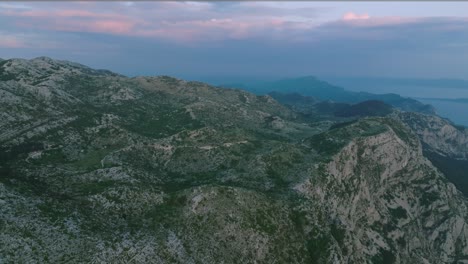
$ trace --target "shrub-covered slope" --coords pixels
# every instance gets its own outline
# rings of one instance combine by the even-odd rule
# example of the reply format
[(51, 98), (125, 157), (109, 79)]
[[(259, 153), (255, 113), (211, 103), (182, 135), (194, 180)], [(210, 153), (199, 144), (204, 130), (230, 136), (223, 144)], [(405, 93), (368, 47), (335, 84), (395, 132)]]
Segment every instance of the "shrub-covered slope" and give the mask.
[(280, 104), (269, 96), (258, 96), (239, 90), (214, 88), (202, 83), (188, 82), (168, 77), (142, 77), (130, 78), (68, 62), (39, 58), (32, 60), (6, 60), (1, 62), (0, 107), (0, 262), (81, 263), (425, 263), (449, 263), (468, 260), (466, 200), (423, 155), (421, 144), (415, 134), (395, 117), (367, 118), (332, 126), (332, 121), (313, 121)]

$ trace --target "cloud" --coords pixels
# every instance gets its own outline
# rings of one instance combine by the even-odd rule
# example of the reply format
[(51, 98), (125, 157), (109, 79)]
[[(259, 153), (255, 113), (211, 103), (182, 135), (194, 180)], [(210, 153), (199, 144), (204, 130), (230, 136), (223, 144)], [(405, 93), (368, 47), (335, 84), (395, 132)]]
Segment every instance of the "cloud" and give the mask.
[(20, 3), (0, 3), (0, 9), (13, 9), (20, 10), (29, 9), (33, 8), (31, 6)]
[(414, 23), (422, 22), (427, 18), (407, 17), (390, 16), (384, 17), (371, 17), (366, 15), (362, 15), (357, 17), (351, 15), (346, 18), (344, 16), (342, 21), (340, 21), (349, 25), (363, 27), (378, 27), (387, 26), (404, 25), (408, 25)]
[(125, 72), (154, 74), (158, 73), (175, 74), (179, 72), (198, 74), (205, 72), (220, 74), (224, 72), (244, 74), (353, 74), (376, 74), (380, 72), (391, 74), (430, 73), (442, 72), (461, 75), (468, 65), (468, 46), (468, 19), (458, 17), (433, 17), (411, 16), (396, 16), (388, 16), (371, 9), (365, 9), (354, 6), (341, 7), (330, 14), (332, 8), (325, 8), (326, 3), (319, 4), (302, 2), (133, 2), (86, 2), (73, 2), (36, 3), (0, 5), (0, 53), (1, 57), (26, 54), (49, 55), (110, 69), (121, 60), (120, 71)]
[[(321, 37), (328, 36), (337, 38), (344, 37), (361, 37), (369, 39), (394, 37), (390, 34), (385, 36), (379, 32), (378, 27), (405, 25), (417, 23), (425, 23), (424, 19), (419, 17), (379, 16), (371, 16), (367, 13), (348, 12), (334, 20), (323, 21), (317, 18), (324, 13), (330, 12), (330, 8), (316, 7), (310, 3), (292, 2), (135, 2), (109, 2), (57, 2), (53, 4), (45, 3), (32, 3), (27, 6), (16, 4), (6, 5), (0, 12), (0, 19), (15, 27), (17, 31), (36, 29), (53, 32), (91, 33), (131, 37), (139, 37), (184, 43), (206, 43), (215, 41), (236, 40), (244, 40), (257, 38), (279, 41), (320, 41)], [(359, 28), (370, 28), (366, 31), (359, 31), (353, 36), (345, 32), (348, 28)], [(460, 25), (453, 23), (443, 26), (448, 30), (463, 30)]]
[(16, 21), (16, 25), (22, 28), (47, 30), (53, 32), (57, 31), (72, 32), (87, 32), (109, 34), (130, 34), (138, 21), (130, 18), (126, 16), (114, 13), (98, 12), (76, 9), (61, 9), (57, 10), (33, 10), (25, 11), (9, 10), (1, 12), (0, 13), (6, 17), (10, 17)]
[[(13, 7), (0, 10), (1, 19), (14, 27), (18, 33), (24, 30), (40, 30), (45, 35), (58, 32), (67, 33), (88, 33), (150, 39), (157, 41), (167, 41), (191, 45), (209, 45), (226, 41), (257, 39), (294, 44), (304, 42), (314, 43), (326, 41), (330, 39), (350, 39), (379, 40), (400, 39), (399, 32), (393, 31), (393, 27), (434, 23), (431, 19), (416, 17), (383, 17), (371, 16), (367, 13), (348, 12), (334, 20), (322, 21), (317, 19), (321, 13), (328, 12), (326, 8), (315, 8), (308, 3), (272, 2), (137, 2), (76, 2), (64, 3), (58, 2), (52, 5), (45, 3), (34, 3), (33, 9), (24, 9)], [(463, 31), (463, 25), (453, 19), (448, 23), (448, 18), (439, 20), (439, 28), (424, 29), (433, 32), (442, 30)], [(390, 27), (388, 31), (380, 27)]]
[(49, 24), (40, 26), (45, 29), (57, 31), (74, 32), (102, 33), (108, 34), (125, 35), (131, 35), (132, 30), (135, 24), (135, 23), (131, 21), (119, 20), (101, 19), (96, 20), (88, 21), (66, 21), (68, 20), (50, 22)]
[[(17, 26), (24, 28), (32, 28), (53, 31), (76, 32), (87, 32), (139, 37), (146, 37), (180, 41), (202, 42), (227, 39), (243, 39), (258, 36), (267, 36), (269, 31), (277, 35), (278, 31), (292, 30), (296, 28), (305, 28), (309, 21), (297, 17), (288, 17), (288, 14), (297, 13), (298, 9), (292, 8), (282, 14), (280, 9), (276, 7), (268, 7), (260, 13), (262, 6), (245, 3), (230, 4), (230, 12), (225, 11), (225, 3), (191, 2), (166, 2), (148, 3), (132, 2), (132, 4), (97, 3), (93, 6), (82, 4), (72, 3), (66, 7), (60, 6), (51, 7), (43, 5), (31, 10), (6, 9), (0, 12), (4, 16), (15, 22)], [(311, 17), (311, 13), (309, 8), (307, 15)]]
[(123, 2), (122, 4), (125, 6), (129, 7), (134, 5), (134, 2)]
[(366, 20), (370, 18), (371, 17), (367, 14), (361, 14), (361, 15), (353, 13), (354, 12), (349, 12), (345, 14), (342, 19), (346, 21), (353, 20)]
[(3, 48), (15, 48), (13, 49), (20, 48), (25, 48), (26, 46), (24, 42), (18, 38), (14, 36), (9, 36), (1, 34), (0, 35), (0, 39), (1, 37), (0, 43), (0, 47)]

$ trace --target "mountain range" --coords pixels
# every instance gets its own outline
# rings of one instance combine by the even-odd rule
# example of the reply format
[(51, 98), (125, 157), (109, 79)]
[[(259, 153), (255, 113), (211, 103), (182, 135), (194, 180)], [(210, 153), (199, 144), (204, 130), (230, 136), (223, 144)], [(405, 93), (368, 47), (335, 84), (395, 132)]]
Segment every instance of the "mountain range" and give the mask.
[(468, 80), (459, 79), (441, 78), (436, 79), (410, 78), (395, 78), (373, 77), (325, 77), (324, 80), (341, 85), (347, 84), (345, 86), (358, 87), (375, 86), (377, 85), (382, 86), (405, 87), (425, 87), (444, 88), (464, 89), (464, 90), (468, 89)]
[(399, 95), (390, 93), (388, 94), (374, 94), (366, 92), (355, 92), (346, 90), (343, 88), (318, 79), (312, 76), (307, 76), (305, 77), (285, 79), (276, 81), (262, 82), (254, 82), (242, 84), (224, 84), (223, 87), (241, 88), (257, 94), (265, 94), (273, 91), (286, 94), (293, 93), (297, 93), (306, 96), (310, 96), (322, 100), (330, 100), (335, 102), (348, 103), (356, 103), (368, 100), (379, 100), (405, 111), (411, 111), (432, 114), (436, 113), (432, 106), (423, 104), (415, 99), (403, 97)]
[(468, 159), (468, 130), (435, 115), (429, 106), (395, 95), (378, 96), (365, 93), (351, 93), (312, 78), (273, 83), (249, 89), (257, 94), (242, 90), (216, 87), (204, 83), (185, 81), (167, 76), (131, 78), (105, 70), (97, 70), (75, 63), (40, 57), (32, 60), (12, 59), (0, 61), (0, 262), (15, 263), (390, 263), (468, 263), (468, 220), (466, 166)]

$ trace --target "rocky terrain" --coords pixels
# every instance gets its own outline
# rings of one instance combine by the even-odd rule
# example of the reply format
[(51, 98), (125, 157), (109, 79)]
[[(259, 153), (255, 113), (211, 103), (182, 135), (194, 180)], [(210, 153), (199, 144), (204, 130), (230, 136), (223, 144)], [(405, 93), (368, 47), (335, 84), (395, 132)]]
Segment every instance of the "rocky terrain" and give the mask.
[(78, 64), (41, 57), (31, 60), (13, 59), (0, 62), (0, 263), (468, 263), (468, 210), (465, 196), (427, 156), (428, 151), (454, 159), (466, 159), (466, 131), (434, 116), (393, 110), (386, 116), (352, 119), (311, 111), (307, 114), (282, 104), (269, 96), (259, 96), (241, 90), (217, 88), (202, 83), (185, 81), (165, 76), (128, 78), (105, 70), (95, 70)]
[(423, 145), (424, 154), (452, 183), (468, 197), (468, 129), (464, 127), (455, 125), (450, 121), (437, 116), (412, 113), (400, 113), (395, 117), (408, 125), (412, 130), (416, 132)]

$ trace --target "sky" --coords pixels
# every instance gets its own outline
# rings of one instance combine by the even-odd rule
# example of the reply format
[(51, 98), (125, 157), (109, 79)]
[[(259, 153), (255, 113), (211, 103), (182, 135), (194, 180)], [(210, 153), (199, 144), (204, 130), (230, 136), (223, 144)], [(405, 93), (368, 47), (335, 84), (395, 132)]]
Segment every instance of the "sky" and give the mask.
[(363, 76), (386, 77), (453, 78), (468, 79), (468, 2), (261, 2), (246, 1), (238, 2), (141, 2), (74, 2), (0, 2), (0, 58), (30, 58), (45, 56), (78, 62), (96, 68), (103, 68), (127, 75), (169, 75), (193, 80), (202, 77), (251, 77), (278, 78), (309, 75), (320, 76)]

